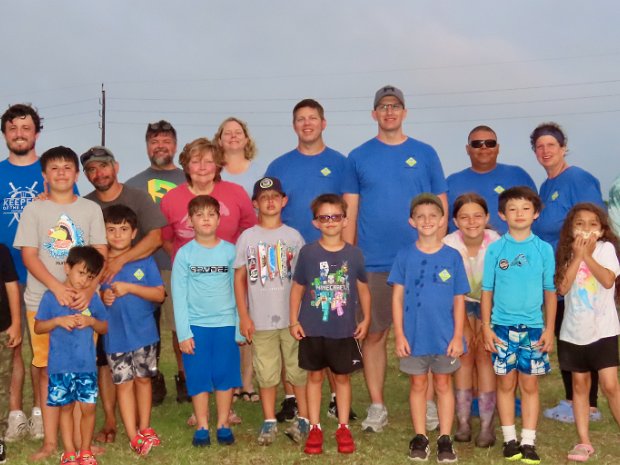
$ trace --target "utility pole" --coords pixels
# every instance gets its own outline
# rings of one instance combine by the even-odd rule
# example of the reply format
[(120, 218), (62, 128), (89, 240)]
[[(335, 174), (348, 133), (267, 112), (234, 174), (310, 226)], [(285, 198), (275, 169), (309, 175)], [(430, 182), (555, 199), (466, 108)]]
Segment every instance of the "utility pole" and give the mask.
[(100, 101), (101, 107), (100, 115), (101, 117), (100, 125), (101, 133), (101, 145), (105, 147), (105, 124), (106, 106), (105, 95), (106, 91), (102, 82), (101, 89), (101, 97)]

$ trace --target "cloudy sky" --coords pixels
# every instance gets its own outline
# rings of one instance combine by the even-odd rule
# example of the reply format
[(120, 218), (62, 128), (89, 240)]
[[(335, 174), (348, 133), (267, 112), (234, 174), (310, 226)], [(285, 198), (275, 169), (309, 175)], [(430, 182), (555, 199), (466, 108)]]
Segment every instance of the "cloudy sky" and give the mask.
[[(545, 177), (529, 146), (529, 134), (540, 121), (556, 120), (564, 127), (569, 139), (570, 163), (587, 169), (600, 179), (605, 197), (613, 179), (620, 173), (620, 27), (620, 1), (536, 0), (500, 1), (390, 0), (238, 1), (107, 0), (98, 2), (81, 0), (3, 2), (0, 23), (4, 43), (0, 49), (0, 109), (17, 102), (32, 102), (46, 120), (37, 146), (39, 154), (53, 145), (68, 145), (80, 153), (101, 140), (99, 122), (101, 84), (105, 85), (107, 101), (106, 144), (121, 162), (121, 179), (126, 179), (147, 166), (143, 136), (148, 122), (167, 118), (178, 129), (180, 145), (200, 136), (211, 137), (222, 119), (233, 114), (247, 121), (258, 144), (260, 161), (265, 162), (295, 147), (296, 138), (291, 128), (291, 109), (301, 98), (314, 97), (325, 106), (328, 125), (324, 138), (329, 145), (345, 154), (377, 133), (370, 114), (374, 92), (384, 84), (395, 84), (405, 92), (409, 112), (405, 132), (436, 147), (447, 175), (469, 165), (464, 149), (468, 131), (479, 123), (495, 127), (501, 143), (501, 161), (523, 166), (539, 184)], [(92, 190), (82, 178), (80, 186), (83, 193)]]

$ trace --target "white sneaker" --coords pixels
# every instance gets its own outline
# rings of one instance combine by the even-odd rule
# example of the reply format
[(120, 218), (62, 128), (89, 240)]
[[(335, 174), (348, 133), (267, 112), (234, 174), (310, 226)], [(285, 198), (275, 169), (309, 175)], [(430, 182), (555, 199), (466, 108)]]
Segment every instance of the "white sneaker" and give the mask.
[(383, 429), (388, 423), (388, 413), (386, 407), (383, 405), (370, 405), (367, 411), (367, 415), (366, 419), (362, 423), (362, 430), (368, 432), (373, 432), (377, 433), (383, 431)]
[(14, 411), (9, 414), (8, 421), (8, 426), (4, 438), (6, 442), (14, 442), (20, 440), (24, 438), (28, 435), (28, 421), (26, 416), (23, 411)]
[(435, 402), (431, 400), (426, 400), (426, 428), (427, 432), (433, 431), (437, 429), (439, 425), (439, 419), (438, 414), (437, 407)]
[(39, 440), (44, 438), (44, 432), (42, 414), (41, 412), (35, 412), (33, 411), (30, 419), (28, 423), (29, 427), (30, 436), (32, 439)]

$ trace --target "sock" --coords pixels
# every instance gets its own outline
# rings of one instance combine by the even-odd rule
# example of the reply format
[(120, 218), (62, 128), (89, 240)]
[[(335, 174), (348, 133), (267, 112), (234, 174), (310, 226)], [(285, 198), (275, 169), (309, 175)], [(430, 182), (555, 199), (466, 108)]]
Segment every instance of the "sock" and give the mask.
[(513, 440), (517, 441), (516, 428), (514, 424), (513, 425), (507, 426), (501, 426), (502, 432), (504, 438), (504, 442), (507, 443)]
[(521, 438), (522, 436), (521, 443), (523, 445), (529, 445), (534, 446), (535, 444), (536, 434), (536, 430), (528, 429), (523, 428), (521, 434)]
[(335, 393), (331, 393), (331, 401), (334, 402), (335, 402), (336, 395)]
[(349, 425), (347, 424), (339, 424), (339, 428), (343, 428), (342, 427), (349, 429)]
[(321, 425), (320, 423), (316, 423), (318, 424), (311, 425), (311, 427), (315, 427), (315, 426), (320, 430), (322, 430)]
[(42, 413), (40, 407), (33, 407), (32, 410), (32, 415), (42, 415)]
[(278, 421), (274, 418), (272, 419), (265, 419), (264, 422), (275, 423)]
[(12, 417), (14, 417), (20, 414), (22, 414), (24, 413), (20, 410), (13, 410), (9, 412), (9, 416)]
[(374, 403), (370, 405), (372, 406), (382, 408), (385, 406), (381, 403)]
[(285, 399), (293, 398), (294, 399), (297, 397), (293, 394), (294, 395), (290, 395), (286, 394), (285, 397)]

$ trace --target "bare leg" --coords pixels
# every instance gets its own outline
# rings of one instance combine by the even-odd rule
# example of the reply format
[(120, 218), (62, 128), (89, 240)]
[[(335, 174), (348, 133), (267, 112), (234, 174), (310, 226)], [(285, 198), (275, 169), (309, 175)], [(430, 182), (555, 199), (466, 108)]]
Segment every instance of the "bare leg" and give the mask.
[(308, 419), (309, 413), (308, 409), (307, 392), (307, 386), (305, 385), (295, 386), (291, 385), (296, 398), (298, 409), (298, 416), (304, 418)]
[(25, 374), (25, 370), (24, 361), (22, 355), (22, 344), (21, 344), (13, 349), (13, 358), (9, 400), (9, 411), (23, 410), (23, 390)]
[(510, 426), (515, 424), (515, 390), (517, 382), (517, 374), (516, 369), (507, 374), (499, 376), (497, 378), (497, 405), (501, 426)]
[(253, 377), (252, 350), (249, 344), (245, 344), (239, 347), (240, 351), (241, 370), (242, 386), (242, 390), (246, 392), (250, 393), (255, 391), (253, 384)]
[(229, 389), (224, 391), (216, 390), (215, 393), (217, 413), (217, 428), (225, 427), (229, 427), (229, 413), (232, 403), (232, 398), (233, 390)]
[(134, 383), (135, 379), (127, 382), (117, 385), (117, 396), (121, 417), (129, 440), (131, 441), (137, 434), (136, 427), (137, 423), (136, 418), (136, 396)]
[(92, 403), (84, 403), (80, 402), (79, 405), (81, 413), (80, 432), (81, 430), (81, 438), (80, 451), (91, 451), (92, 442), (95, 424), (95, 418), (96, 404)]
[(583, 444), (587, 444), (591, 445), (589, 434), (589, 401), (588, 397), (591, 384), (590, 372), (582, 373), (572, 372), (573, 402), (573, 413), (578, 436), (579, 436), (579, 442)]
[(335, 385), (335, 390), (338, 413), (338, 420), (339, 424), (348, 424), (349, 420), (349, 411), (350, 413), (352, 395), (351, 388), (350, 375), (333, 374)]
[(150, 427), (150, 423), (152, 402), (152, 393), (151, 378), (147, 377), (143, 378), (139, 377), (134, 379), (135, 399), (136, 397), (138, 416), (138, 426), (141, 431)]
[(74, 424), (73, 411), (75, 406), (75, 402), (61, 407), (47, 407), (47, 409), (52, 409), (57, 410), (56, 414), (56, 418), (59, 419), (61, 435), (64, 451), (66, 453), (76, 452), (76, 447), (73, 441), (74, 439)]
[(207, 392), (203, 392), (196, 395), (192, 396), (192, 401), (194, 412), (195, 417), (196, 415), (196, 430), (203, 428), (208, 430), (209, 403), (209, 395)]
[(522, 428), (527, 429), (536, 430), (540, 406), (538, 384), (538, 380), (536, 376), (519, 373), (518, 376), (518, 382), (521, 394), (522, 404)]
[(364, 360), (364, 373), (371, 403), (376, 404), (384, 404), (383, 394), (386, 368), (387, 364), (387, 337), (389, 333), (389, 329), (380, 332), (368, 334), (362, 346), (362, 352)]
[(320, 423), (320, 411), (322, 387), (324, 376), (324, 370), (318, 371), (309, 371), (308, 374), (307, 395), (308, 413), (310, 424), (314, 425)]
[(454, 418), (455, 400), (452, 384), (452, 379), (451, 374), (433, 374), (433, 380), (437, 397), (438, 412), (440, 424), (440, 435), (450, 435)]
[(98, 367), (98, 376), (99, 392), (104, 412), (104, 424), (101, 430), (106, 432), (111, 431), (116, 431), (117, 426), (116, 417), (116, 387), (113, 383), (112, 379), (112, 375), (109, 365)]
[[(44, 439), (41, 448), (35, 453), (30, 456), (31, 460), (40, 460), (48, 457), (56, 452), (57, 444), (57, 438), (59, 423), (60, 409), (47, 406), (48, 382), (47, 367), (33, 367), (38, 372), (41, 407), (43, 416), (44, 434)], [(71, 425), (73, 420), (71, 416)], [(73, 442), (73, 436), (70, 441)]]
[(599, 383), (606, 398), (607, 396), (609, 408), (618, 426), (620, 427), (620, 386), (618, 380), (618, 367), (610, 367), (599, 370)]
[(277, 391), (277, 386), (271, 386), (273, 387), (260, 388), (261, 404), (263, 412), (263, 416), (265, 420), (275, 420), (275, 406)]
[(422, 375), (410, 375), (410, 391), (409, 395), (410, 413), (415, 434), (421, 434), (426, 435), (426, 394), (428, 386), (428, 377), (427, 373)]

